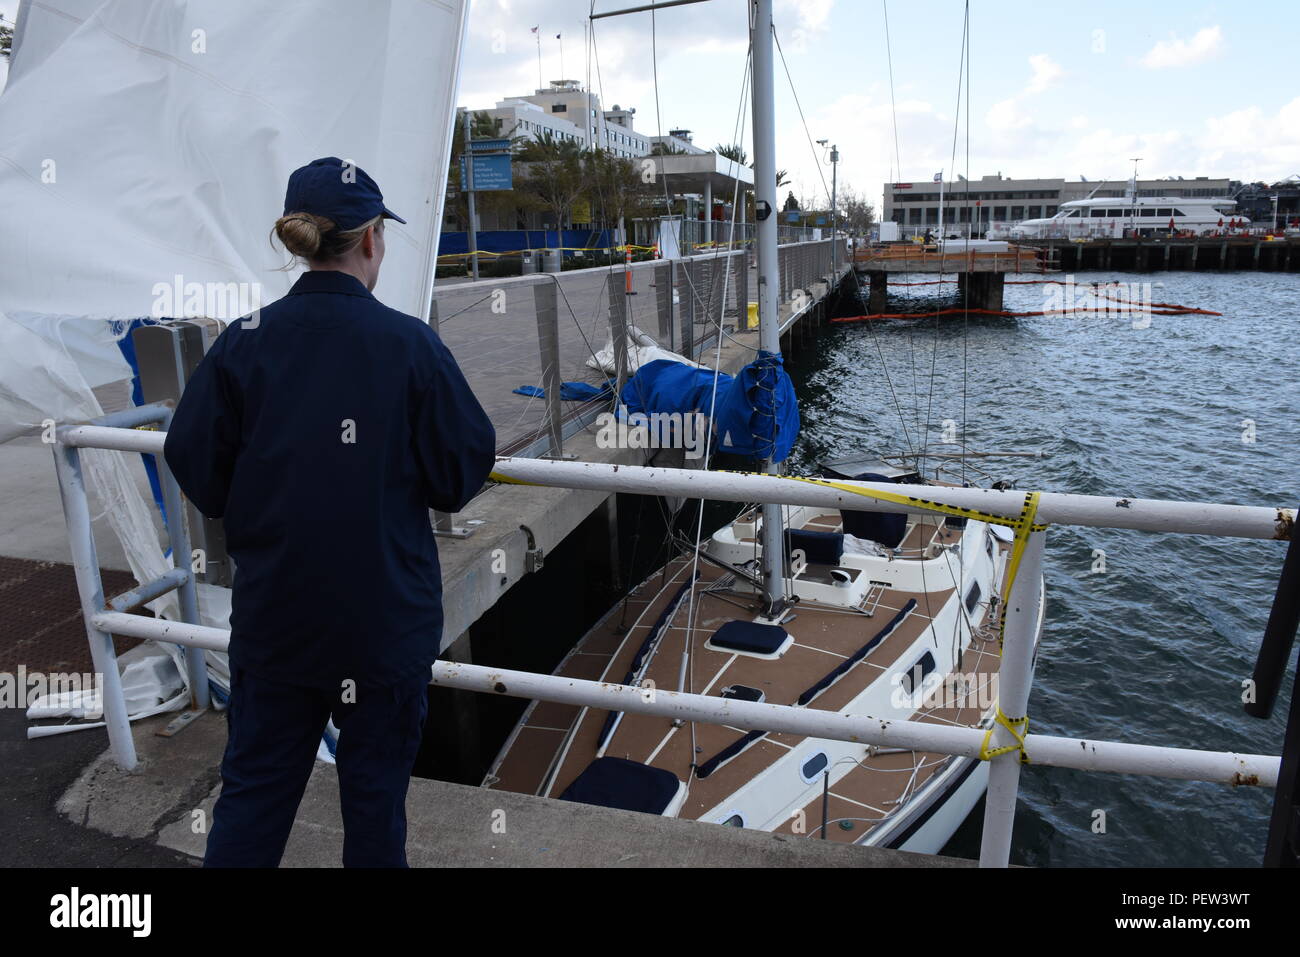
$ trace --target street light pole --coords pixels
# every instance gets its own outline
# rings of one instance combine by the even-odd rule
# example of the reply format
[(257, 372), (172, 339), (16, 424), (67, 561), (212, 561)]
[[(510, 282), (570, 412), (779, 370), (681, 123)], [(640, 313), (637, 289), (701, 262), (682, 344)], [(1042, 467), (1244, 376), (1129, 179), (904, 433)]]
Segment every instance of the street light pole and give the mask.
[(832, 227), (832, 282), (838, 282), (839, 276), (838, 272), (837, 203), (837, 166), (839, 157), (837, 145), (832, 145), (831, 150), (832, 178), (832, 199), (831, 203)]
[(464, 139), (462, 156), (466, 167), (466, 177), (468, 212), (469, 221), (467, 234), (473, 280), (479, 280), (479, 265), (477, 251), (476, 209), (475, 198), (473, 153), (471, 147), (471, 121), (470, 112), (466, 108), (463, 118), (463, 131)]
[[(831, 220), (832, 260), (832, 275), (838, 280), (838, 250), (836, 245), (837, 223), (837, 165), (839, 157), (837, 145), (830, 145), (830, 160), (832, 167)], [(825, 150), (829, 141), (825, 138), (817, 141)]]

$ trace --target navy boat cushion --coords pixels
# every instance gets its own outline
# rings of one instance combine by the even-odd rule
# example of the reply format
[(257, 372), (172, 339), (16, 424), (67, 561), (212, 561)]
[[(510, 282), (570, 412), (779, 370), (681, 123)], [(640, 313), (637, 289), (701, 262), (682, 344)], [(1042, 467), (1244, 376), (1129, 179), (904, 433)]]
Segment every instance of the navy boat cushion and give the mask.
[(774, 654), (785, 642), (788, 636), (784, 629), (778, 626), (744, 621), (730, 621), (715, 631), (709, 639), (714, 646), (742, 652), (758, 654)]
[(815, 531), (800, 529), (788, 529), (786, 535), (788, 553), (793, 554), (794, 550), (799, 549), (803, 551), (807, 562), (812, 564), (839, 565), (843, 551), (843, 533)]
[(680, 782), (672, 772), (625, 759), (613, 757), (602, 757), (595, 760), (564, 790), (559, 799), (594, 805), (662, 815), (678, 792)]
[[(907, 515), (903, 514), (877, 513), (851, 510), (841, 510), (842, 526), (844, 532), (857, 538), (876, 542), (887, 548), (896, 548), (906, 535)], [(853, 476), (854, 481), (889, 483), (893, 480), (885, 476), (874, 473), (863, 473)]]

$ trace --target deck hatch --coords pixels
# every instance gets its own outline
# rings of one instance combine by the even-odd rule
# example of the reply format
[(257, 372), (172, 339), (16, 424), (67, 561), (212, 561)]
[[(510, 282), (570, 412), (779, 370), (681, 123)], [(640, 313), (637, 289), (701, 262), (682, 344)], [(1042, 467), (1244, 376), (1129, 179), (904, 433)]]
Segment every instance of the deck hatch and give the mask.
[(599, 806), (662, 815), (677, 795), (681, 783), (673, 772), (625, 759), (606, 756), (595, 759), (565, 790), (558, 799)]
[(709, 639), (709, 643), (716, 648), (749, 654), (764, 655), (776, 654), (787, 641), (789, 636), (785, 630), (779, 626), (745, 621), (730, 621), (718, 628)]

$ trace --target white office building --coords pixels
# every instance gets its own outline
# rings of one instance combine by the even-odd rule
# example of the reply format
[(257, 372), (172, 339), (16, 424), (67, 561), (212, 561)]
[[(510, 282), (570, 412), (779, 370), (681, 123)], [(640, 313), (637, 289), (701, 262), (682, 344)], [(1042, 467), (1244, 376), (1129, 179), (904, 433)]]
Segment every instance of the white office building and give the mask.
[(603, 148), (624, 159), (643, 156), (651, 152), (651, 138), (634, 130), (635, 109), (625, 109), (616, 104), (609, 110), (603, 110), (598, 95), (583, 89), (578, 80), (551, 81), (549, 88), (536, 90), (532, 95), (512, 97), (499, 101), (493, 109), (483, 111), (493, 118), (500, 136), (521, 135), (534, 140), (547, 133), (559, 140), (578, 143), (585, 149)]
[[(1129, 181), (1068, 181), (1062, 178), (1014, 179), (995, 174), (969, 181), (962, 179), (942, 183), (942, 198), (944, 231), (966, 235), (968, 227), (973, 236), (983, 236), (991, 223), (1015, 223), (1054, 216), (1061, 203), (1089, 198), (1116, 198), (1125, 196), (1130, 187)], [(938, 226), (940, 219), (940, 183), (932, 181), (888, 182), (883, 187), (882, 222), (898, 222), (904, 236)], [(1229, 180), (1202, 176), (1191, 179), (1138, 180), (1138, 197), (1227, 198), (1237, 185)]]

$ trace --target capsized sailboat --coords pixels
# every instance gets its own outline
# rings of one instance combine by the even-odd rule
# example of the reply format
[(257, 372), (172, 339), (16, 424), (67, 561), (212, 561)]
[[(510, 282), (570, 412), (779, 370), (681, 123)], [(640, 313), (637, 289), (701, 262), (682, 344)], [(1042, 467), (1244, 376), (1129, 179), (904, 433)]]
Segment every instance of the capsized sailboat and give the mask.
[[(703, 542), (682, 540), (682, 553), (639, 585), (584, 636), (556, 669), (556, 675), (640, 686), (649, 694), (667, 690), (857, 714), (991, 728), (998, 715), (996, 686), (1003, 615), (1021, 540), (1002, 520), (939, 507), (902, 514), (768, 505), (745, 510)], [(484, 779), (487, 787), (718, 824), (929, 852), (942, 848), (986, 789), (988, 764), (976, 758), (895, 749), (554, 703), (532, 702)], [(771, 1), (757, 0), (752, 36), (756, 211), (760, 325), (759, 358), (738, 377), (752, 383), (748, 452), (761, 459), (765, 473), (777, 474), (793, 440), (782, 397), (793, 393), (780, 362), (775, 200)], [(926, 484), (918, 470), (869, 456), (823, 463), (823, 482), (846, 478), (887, 483)], [(723, 439), (722, 418), (715, 414), (714, 428)]]

